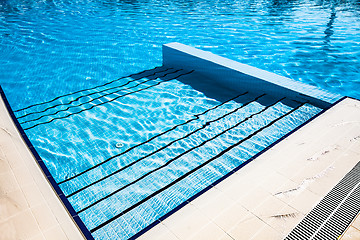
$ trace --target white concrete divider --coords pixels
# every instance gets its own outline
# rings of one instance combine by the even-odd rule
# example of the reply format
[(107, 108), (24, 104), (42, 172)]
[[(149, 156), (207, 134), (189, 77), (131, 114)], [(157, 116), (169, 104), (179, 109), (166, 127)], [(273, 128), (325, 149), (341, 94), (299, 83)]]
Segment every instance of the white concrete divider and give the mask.
[(285, 96), (291, 99), (302, 102), (308, 101), (313, 105), (322, 108), (328, 108), (333, 103), (342, 97), (341, 95), (328, 92), (320, 89), (314, 86), (308, 85), (279, 75), (244, 64), (213, 54), (213, 53), (197, 49), (177, 42), (167, 44), (163, 45), (163, 66), (179, 68), (189, 70), (194, 70), (198, 73), (226, 87), (241, 91), (247, 90), (252, 92), (265, 93), (276, 96)]

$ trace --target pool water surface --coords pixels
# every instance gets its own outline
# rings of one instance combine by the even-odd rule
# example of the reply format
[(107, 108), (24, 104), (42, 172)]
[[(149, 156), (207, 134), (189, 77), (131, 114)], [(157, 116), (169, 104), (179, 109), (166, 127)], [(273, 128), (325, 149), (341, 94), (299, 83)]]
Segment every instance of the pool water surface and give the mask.
[(235, 91), (223, 86), (215, 86), (192, 71), (161, 66), (161, 48), (163, 44), (176, 41), (195, 47), (339, 94), (360, 98), (360, 31), (359, 16), (360, 4), (356, 1), (322, 1), (318, 0), (280, 1), (275, 0), (241, 1), (153, 1), (149, 0), (103, 1), (84, 0), (76, 1), (36, 1), (0, 0), (0, 81), (19, 122), (59, 186), (95, 239), (122, 239), (135, 238), (149, 227), (239, 168), (269, 146), (323, 110), (306, 102), (293, 101), (282, 96), (270, 96), (263, 92)]
[(13, 110), (48, 100), (60, 95), (107, 82), (117, 78), (161, 65), (161, 45), (175, 41), (215, 53), (228, 58), (340, 94), (360, 98), (360, 20), (360, 5), (358, 1), (350, 0), (339, 1), (313, 0), (282, 1), (276, 0), (214, 1), (207, 0), (195, 1), (176, 0), (172, 1), (131, 0), (121, 1), (107, 0), (103, 1), (85, 0), (76, 1), (68, 0), (35, 1), (1, 0), (0, 8), (0, 82), (6, 92)]
[(263, 150), (298, 126), (302, 124), (322, 110), (306, 102), (299, 102), (279, 96), (271, 96), (265, 93), (256, 93), (247, 91), (237, 92), (205, 81), (192, 71), (162, 67), (157, 67), (97, 87), (59, 97), (41, 104), (35, 104), (15, 112), (17, 118), (56, 181), (76, 212), (96, 239), (127, 239), (137, 236), (150, 226), (213, 185), (221, 179), (236, 171), (246, 162), (252, 159)]

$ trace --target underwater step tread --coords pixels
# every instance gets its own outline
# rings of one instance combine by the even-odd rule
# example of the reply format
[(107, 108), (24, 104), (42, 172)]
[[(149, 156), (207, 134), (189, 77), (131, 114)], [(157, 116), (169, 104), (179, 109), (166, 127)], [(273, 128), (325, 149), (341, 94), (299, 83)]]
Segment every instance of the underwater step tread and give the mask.
[[(205, 124), (201, 127), (196, 129), (196, 130), (189, 133), (182, 137), (175, 140), (151, 153), (144, 156), (117, 170), (96, 181), (69, 194), (65, 197), (70, 197), (91, 186), (118, 173), (150, 156), (158, 152), (163, 150), (168, 147), (172, 144), (183, 139), (185, 139), (195, 133), (209, 126)], [(239, 110), (247, 106), (251, 103), (254, 102), (265, 95), (266, 94), (262, 94), (254, 99), (249, 101), (248, 102), (221, 116), (207, 123), (215, 122), (225, 117), (230, 115)], [(246, 118), (237, 124), (236, 124), (232, 127), (227, 129), (216, 136), (219, 136), (232, 129), (244, 122), (250, 118)], [(182, 155), (188, 152), (188, 150), (186, 150)], [(270, 107), (262, 109), (264, 110), (264, 111)], [(206, 141), (202, 143), (205, 143), (209, 140), (206, 140)], [(257, 114), (255, 114), (250, 115), (253, 116)], [(258, 113), (259, 115), (262, 111)], [(280, 101), (280, 100), (276, 102), (276, 103)]]
[(264, 129), (272, 125), (281, 119), (289, 115), (298, 109), (306, 103), (304, 103), (294, 108), (285, 114), (275, 119), (265, 126), (257, 130), (256, 131), (245, 138), (225, 149), (215, 156), (211, 158), (197, 167), (186, 173), (169, 184), (156, 191), (130, 207), (110, 218), (108, 220), (93, 228), (89, 230), (92, 233), (96, 231), (115, 220), (133, 209), (150, 199), (165, 190), (177, 183), (196, 171), (209, 163), (215, 159), (223, 155), (235, 147), (239, 145), (243, 142), (249, 139), (253, 136), (260, 132)]
[(89, 88), (80, 90), (62, 95), (56, 97), (51, 100), (43, 102), (30, 105), (26, 107), (15, 110), (14, 113), (26, 110), (35, 106), (37, 106), (45, 104), (50, 103), (59, 99), (63, 97), (70, 96), (81, 92), (95, 89), (99, 87), (105, 86), (122, 79), (136, 75), (142, 74), (148, 71), (151, 71), (164, 66), (157, 66), (152, 69), (146, 70), (144, 70), (138, 73), (132, 74), (122, 77), (119, 78), (106, 83)]
[[(64, 103), (62, 102), (58, 103), (46, 108), (39, 111), (35, 111), (19, 116), (17, 116), (17, 119), (21, 119), (32, 115), (46, 112), (48, 110), (56, 108), (56, 107), (70, 105), (75, 102), (82, 98), (91, 96), (92, 95), (97, 94), (113, 89), (122, 87), (127, 85), (133, 82), (135, 82), (139, 80), (145, 79), (151, 76), (155, 76), (160, 73), (165, 72), (174, 68), (166, 68), (165, 70), (156, 72), (152, 74), (145, 76), (140, 77), (142, 78), (136, 78), (132, 80), (130, 80), (123, 84), (118, 86), (115, 86), (101, 90), (82, 95), (79, 96), (74, 99), (72, 99), (68, 102)], [(41, 119), (39, 118), (35, 119), (32, 119), (21, 122), (21, 124), (31, 121), (35, 121)], [(156, 78), (152, 78), (147, 81), (140, 82), (137, 86), (138, 86), (151, 80), (155, 80), (157, 77)], [(97, 98), (95, 99), (91, 99), (91, 101), (86, 102), (76, 106), (80, 106), (100, 98)], [(102, 97), (113, 94), (119, 91), (116, 91), (111, 93), (103, 95)], [(131, 87), (125, 88), (119, 90), (127, 90), (134, 87), (135, 86)], [(53, 113), (49, 115), (52, 115), (56, 113)], [(45, 114), (41, 117), (46, 116)], [(176, 70), (179, 71), (181, 70)]]
[[(162, 166), (157, 168), (150, 171), (133, 181), (120, 188), (119, 188), (111, 193), (105, 197), (102, 198), (82, 209), (77, 212), (80, 213), (88, 209), (92, 206), (111, 196), (133, 184), (140, 181), (141, 180), (152, 173), (157, 171), (165, 167), (177, 159), (186, 154), (202, 146), (206, 143), (211, 141), (215, 139), (231, 129), (232, 129), (240, 125), (247, 120), (252, 118), (255, 115), (259, 114), (259, 112), (257, 113), (252, 115), (232, 127), (221, 133), (205, 141), (204, 141), (199, 145), (187, 150), (174, 158), (168, 161), (163, 165)], [(85, 189), (91, 185), (88, 185), (77, 191), (75, 192), (77, 193), (84, 190)], [(277, 105), (275, 104), (279, 102), (284, 99), (280, 99), (272, 105), (267, 108), (268, 109), (272, 106)], [(96, 183), (106, 179), (108, 177), (104, 177), (104, 178), (98, 180)], [(67, 197), (73, 196), (75, 194), (71, 194)], [(117, 171), (113, 173), (115, 174), (121, 171)], [(266, 109), (264, 109), (260, 112), (266, 111)], [(286, 114), (285, 112), (284, 115)]]
[[(46, 114), (33, 119), (27, 120), (20, 122), (20, 124), (23, 124), (31, 122), (40, 120), (41, 118), (56, 115), (59, 113), (67, 111), (70, 109), (78, 107), (91, 103), (96, 100), (99, 100), (110, 95), (116, 94), (122, 91), (125, 91), (130, 89), (135, 88), (145, 83), (149, 82), (154, 81), (159, 78), (162, 78), (170, 74), (173, 74), (183, 70), (179, 69), (171, 72), (170, 73), (166, 73), (161, 76), (154, 78), (148, 79), (142, 82), (138, 83), (134, 86), (129, 87), (117, 90), (100, 96), (89, 100), (85, 102), (81, 103), (77, 105), (70, 106), (64, 109), (57, 110), (56, 112)], [(70, 104), (60, 104), (58, 105), (54, 105), (55, 107), (58, 106), (65, 106)], [(107, 100), (104, 102), (109, 102), (112, 100)], [(50, 109), (53, 107), (48, 108), (43, 111), (47, 111), (45, 110)], [(20, 118), (22, 117), (18, 117), (18, 119)], [(82, 96), (78, 97), (81, 98), (81, 97)], [(28, 114), (29, 115), (32, 113)]]
[(206, 114), (211, 111), (216, 109), (238, 98), (247, 94), (249, 92), (245, 92), (243, 93), (235, 96), (219, 104), (200, 113), (194, 114), (194, 118), (192, 118), (182, 123), (176, 125), (172, 127), (167, 130), (160, 133), (150, 138), (145, 141), (135, 145), (116, 155), (112, 156), (109, 158), (99, 163), (94, 165), (91, 167), (76, 174), (75, 175), (58, 182), (59, 185), (78, 177), (87, 172), (94, 169), (99, 166), (106, 163), (111, 160), (115, 158), (125, 154), (134, 149), (152, 141), (153, 140), (178, 128), (179, 127), (200, 119), (199, 117)]
[(122, 97), (145, 90), (156, 86), (164, 82), (166, 82), (177, 79), (185, 75), (190, 74), (194, 71), (189, 71), (191, 72), (184, 73), (170, 79), (164, 80), (148, 87), (131, 92), (123, 95), (121, 95), (107, 102), (103, 102), (99, 104), (95, 105), (93, 105), (89, 108), (80, 110), (79, 112), (69, 114), (65, 116), (61, 117), (53, 118), (50, 120), (46, 122), (44, 122), (38, 123), (29, 127), (25, 127), (22, 129), (27, 130), (28, 130), (43, 124), (48, 124), (56, 120), (67, 118), (73, 115), (75, 115), (94, 108), (102, 105), (116, 100), (121, 97)]

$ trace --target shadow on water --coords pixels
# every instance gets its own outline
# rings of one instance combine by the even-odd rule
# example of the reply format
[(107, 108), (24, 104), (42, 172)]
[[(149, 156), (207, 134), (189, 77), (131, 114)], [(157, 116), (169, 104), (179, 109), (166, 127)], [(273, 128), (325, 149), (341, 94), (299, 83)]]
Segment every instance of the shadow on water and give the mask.
[(331, 37), (334, 33), (334, 27), (333, 27), (336, 17), (336, 12), (335, 7), (334, 5), (331, 9), (331, 14), (329, 18), (329, 22), (327, 23), (326, 28), (324, 32), (325, 36), (324, 37), (324, 41), (325, 47), (324, 45), (324, 50), (329, 50), (329, 47), (331, 43)]
[[(194, 89), (198, 91), (203, 93), (206, 97), (214, 99), (222, 103), (238, 95), (248, 92), (248, 93), (234, 100), (235, 102), (243, 104), (253, 100), (259, 96), (264, 95), (264, 96), (259, 98), (256, 102), (257, 102), (264, 106), (268, 106), (272, 104), (276, 101), (283, 97), (281, 96), (272, 96), (265, 93), (267, 92), (251, 92), (246, 89), (241, 90), (243, 91), (238, 91), (230, 87), (232, 86), (227, 87), (216, 82), (216, 81), (212, 80), (194, 72), (194, 73), (184, 76), (178, 79), (182, 83), (190, 86)], [(284, 100), (283, 103), (291, 107), (294, 107), (298, 104), (291, 101)]]
[(291, 13), (296, 6), (299, 5), (299, 1), (297, 0), (270, 0), (267, 5), (268, 10), (268, 14), (271, 16), (277, 16), (277, 17), (285, 15)]

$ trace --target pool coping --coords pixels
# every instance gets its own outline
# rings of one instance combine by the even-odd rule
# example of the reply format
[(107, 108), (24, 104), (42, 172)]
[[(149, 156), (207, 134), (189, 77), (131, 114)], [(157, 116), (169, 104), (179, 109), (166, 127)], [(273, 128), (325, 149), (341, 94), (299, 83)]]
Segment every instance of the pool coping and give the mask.
[(4, 91), (0, 85), (0, 95), (4, 103), (9, 115), (21, 137), (33, 156), (45, 177), (50, 184), (56, 195), (63, 205), (66, 210), (73, 220), (84, 237), (88, 240), (95, 240), (91, 234), (83, 222), (77, 214), (72, 206), (54, 179), (51, 175), (48, 169), (36, 150), (33, 146), (25, 132), (19, 123), (8, 101)]
[(274, 73), (232, 60), (209, 52), (176, 42), (162, 45), (163, 66), (178, 68), (189, 70), (195, 70), (195, 72), (226, 88), (234, 89), (240, 92), (245, 89), (251, 92), (264, 92), (274, 96), (280, 95), (299, 102), (308, 102), (317, 107), (324, 109), (329, 107), (343, 96), (339, 94), (333, 93), (315, 86), (300, 82)]

